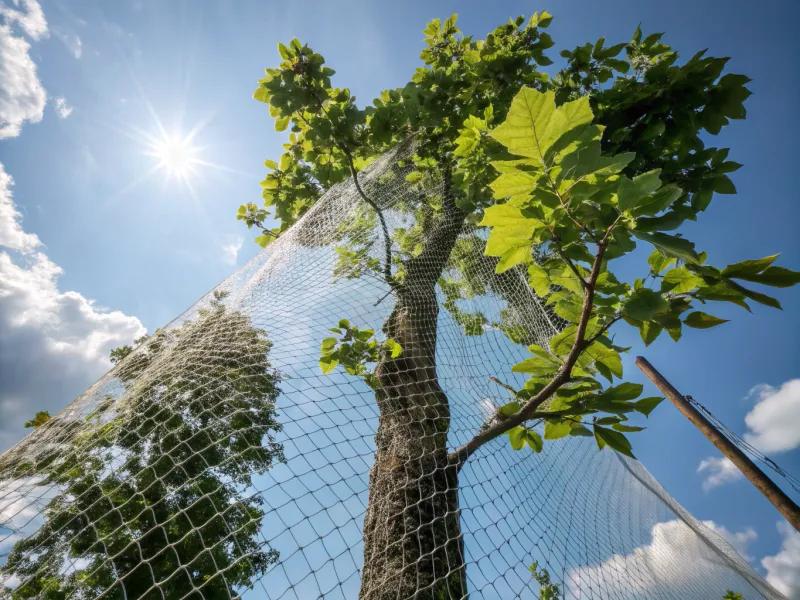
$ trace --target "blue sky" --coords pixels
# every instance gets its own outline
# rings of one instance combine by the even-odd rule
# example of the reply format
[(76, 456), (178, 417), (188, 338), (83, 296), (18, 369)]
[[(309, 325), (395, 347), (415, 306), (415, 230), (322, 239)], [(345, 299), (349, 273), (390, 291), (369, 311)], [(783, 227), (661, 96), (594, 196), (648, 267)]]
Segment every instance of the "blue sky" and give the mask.
[[(752, 77), (747, 121), (733, 123), (713, 144), (731, 147), (730, 158), (746, 166), (732, 176), (739, 194), (717, 197), (709, 210), (685, 231), (718, 265), (781, 252), (780, 265), (800, 268), (796, 171), (800, 71), (794, 61), (800, 48), (795, 29), (800, 10), (791, 0), (739, 1), (554, 1), (547, 7), (509, 1), (477, 2), (237, 2), (235, 10), (228, 2), (40, 2), (14, 2), (5, 0), (0, 66), (0, 158), (4, 198), (12, 198), (18, 213), (0, 212), (0, 243), (7, 248), (8, 263), (0, 263), (0, 282), (11, 292), (0, 296), (0, 417), (3, 449), (23, 435), (21, 423), (39, 408), (59, 409), (105, 371), (107, 350), (164, 324), (258, 252), (249, 232), (233, 218), (239, 203), (259, 200), (264, 158), (277, 158), (284, 135), (275, 133), (267, 109), (250, 97), (264, 68), (277, 63), (276, 43), (296, 36), (322, 53), (337, 72), (335, 84), (350, 87), (364, 104), (385, 88), (403, 86), (417, 65), (425, 21), (458, 12), (461, 30), (479, 36), (510, 17), (546, 7), (555, 17), (550, 32), (557, 44), (551, 53), (605, 36), (609, 42), (627, 41), (640, 21), (645, 32), (666, 31), (665, 40), (687, 57), (703, 47), (715, 56), (730, 56), (729, 70)], [(774, 442), (769, 453), (789, 471), (800, 473), (800, 439), (786, 428), (800, 430), (799, 360), (800, 291), (777, 290), (783, 312), (754, 306), (753, 315), (726, 307), (715, 311), (733, 322), (709, 331), (688, 331), (678, 346), (663, 338), (644, 351), (630, 332), (620, 328), (619, 337), (635, 346), (626, 367), (630, 379), (644, 382), (631, 361), (641, 351), (683, 392), (691, 394), (741, 435), (749, 431), (744, 418), (760, 404), (753, 426)], [(661, 406), (635, 444), (638, 458), (691, 513), (736, 533), (762, 574), (761, 557), (778, 555), (788, 538), (777, 530), (778, 514), (744, 479), (704, 490), (700, 462), (719, 453), (670, 406)], [(147, 153), (162, 131), (183, 137), (195, 128), (199, 163), (188, 184), (154, 168), (159, 160)]]

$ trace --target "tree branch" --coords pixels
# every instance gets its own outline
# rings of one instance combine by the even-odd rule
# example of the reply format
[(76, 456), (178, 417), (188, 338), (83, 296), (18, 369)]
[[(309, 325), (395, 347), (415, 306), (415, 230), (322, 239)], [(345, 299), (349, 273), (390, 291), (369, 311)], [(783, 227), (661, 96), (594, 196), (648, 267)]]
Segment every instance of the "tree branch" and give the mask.
[(519, 412), (482, 430), (471, 440), (450, 453), (448, 457), (449, 463), (460, 468), (469, 457), (483, 445), (505, 433), (514, 427), (518, 426), (534, 417), (537, 408), (570, 379), (572, 369), (576, 363), (582, 351), (588, 346), (588, 341), (584, 340), (593, 305), (595, 286), (601, 271), (603, 260), (612, 226), (606, 232), (602, 240), (597, 243), (597, 251), (590, 276), (586, 284), (583, 304), (574, 342), (561, 368), (552, 380), (537, 394), (522, 406)]
[(387, 225), (382, 211), (375, 202), (367, 196), (361, 187), (354, 165), (352, 156), (350, 152), (343, 148), (341, 148), (346, 157), (348, 162), (348, 166), (356, 188), (362, 199), (375, 210), (381, 225), (384, 239), (384, 277), (388, 285), (394, 289), (396, 285), (391, 273), (391, 239)]

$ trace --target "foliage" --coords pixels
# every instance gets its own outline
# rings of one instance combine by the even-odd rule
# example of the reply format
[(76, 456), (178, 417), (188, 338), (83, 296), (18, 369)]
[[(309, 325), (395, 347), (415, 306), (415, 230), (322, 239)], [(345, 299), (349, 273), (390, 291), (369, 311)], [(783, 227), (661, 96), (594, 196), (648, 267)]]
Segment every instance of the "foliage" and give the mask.
[(120, 347), (112, 349), (110, 353), (110, 360), (113, 365), (119, 362), (129, 355), (135, 348), (139, 346), (147, 340), (149, 336), (148, 335), (144, 335), (139, 338), (135, 339), (132, 346), (128, 345), (124, 345)]
[[(531, 289), (555, 307), (555, 312), (571, 324), (551, 340), (549, 349), (530, 345), (532, 356), (511, 369), (532, 376), (516, 397), (528, 402), (516, 414), (530, 413), (547, 400), (548, 415), (544, 415), (553, 440), (583, 429), (582, 418), (590, 415), (597, 444), (631, 456), (631, 446), (624, 433), (642, 430), (625, 424), (628, 412), (650, 412), (654, 401), (634, 402), (643, 389), (639, 384), (623, 383), (603, 389), (598, 375), (612, 381), (622, 376), (621, 351), (605, 333), (620, 319), (637, 328), (648, 345), (665, 330), (677, 341), (684, 326), (705, 329), (727, 322), (697, 309), (697, 305), (723, 300), (746, 306), (746, 298), (777, 307), (776, 300), (743, 287), (736, 280), (754, 281), (768, 286), (785, 287), (800, 282), (800, 273), (771, 265), (777, 256), (742, 262), (721, 269), (705, 265), (705, 254), (697, 253), (694, 243), (681, 236), (668, 234), (664, 216), (674, 212), (684, 193), (675, 183), (662, 183), (660, 168), (629, 177), (622, 171), (636, 159), (635, 153), (603, 154), (601, 141), (605, 127), (597, 123), (587, 95), (557, 106), (554, 92), (523, 87), (515, 98), (505, 121), (490, 133), (516, 158), (492, 163), (499, 174), (491, 185), (498, 203), (486, 209), (480, 225), (491, 228), (485, 254), (499, 257), (498, 272), (528, 263)], [(653, 245), (649, 274), (631, 284), (619, 281), (611, 269), (614, 262), (636, 249), (636, 239)], [(551, 250), (542, 263), (533, 263), (533, 247)], [(507, 430), (511, 444), (516, 448), (517, 427)], [(686, 214), (696, 216), (690, 205), (685, 205)], [(555, 399), (541, 393), (556, 391)]]
[[(527, 267), (530, 288), (559, 316), (571, 323), (544, 348), (529, 346), (533, 356), (512, 370), (533, 376), (515, 395), (519, 413), (495, 416), (492, 434), (504, 428), (514, 447), (542, 448), (535, 431), (523, 425), (543, 403), (542, 390), (556, 394), (548, 401), (545, 439), (588, 434), (589, 424), (599, 445), (633, 456), (625, 434), (642, 429), (625, 424), (629, 412), (651, 413), (658, 400), (638, 398), (642, 387), (626, 384), (602, 388), (598, 375), (612, 382), (622, 376), (621, 348), (612, 343), (607, 330), (620, 319), (635, 327), (648, 346), (664, 332), (678, 341), (684, 327), (707, 329), (726, 322), (698, 308), (714, 301), (732, 302), (748, 309), (747, 299), (779, 308), (778, 301), (740, 282), (786, 287), (799, 282), (800, 274), (771, 264), (777, 256), (716, 268), (706, 264), (706, 255), (674, 230), (706, 209), (714, 193), (734, 193), (728, 174), (741, 166), (727, 159), (728, 149), (705, 148), (701, 132), (715, 134), (732, 119), (744, 119), (747, 77), (722, 73), (726, 61), (698, 53), (683, 65), (657, 33), (644, 37), (638, 28), (630, 42), (606, 47), (604, 39), (562, 53), (569, 64), (552, 79), (535, 68), (551, 64), (543, 52), (554, 44), (544, 29), (552, 19), (546, 12), (504, 24), (481, 41), (459, 35), (455, 17), (432, 21), (425, 30), (424, 64), (404, 88), (386, 91), (368, 109), (358, 109), (348, 89), (331, 87), (332, 71), (321, 56), (296, 40), (278, 49), (284, 61), (261, 80), (254, 97), (268, 104), (279, 130), (291, 126), (290, 142), (279, 163), (267, 162), (272, 171), (263, 183), (266, 208), (274, 207), (281, 224), (275, 235), (288, 228), (329, 187), (413, 133), (417, 147), (407, 181), (425, 188), (427, 177), (437, 171), (450, 177), (455, 203), (475, 228), (465, 227), (439, 280), (447, 308), (468, 335), (482, 335), (487, 318), (459, 309), (458, 300), (479, 294), (504, 292), (498, 282), (505, 272)], [(394, 231), (393, 286), (405, 281), (405, 266), (423, 251), (424, 241), (444, 216), (435, 199), (410, 208), (419, 225)], [(340, 362), (350, 374), (371, 378), (367, 364), (377, 361), (377, 347), (365, 341), (372, 333), (360, 332), (366, 338), (337, 348), (332, 337), (323, 341), (321, 366), (327, 374)], [(617, 280), (609, 263), (631, 253), (639, 243), (652, 246), (648, 272), (631, 284)], [(340, 270), (358, 274), (381, 270), (366, 246), (351, 247), (339, 246)], [(495, 260), (498, 280), (476, 281), (471, 268), (484, 255)], [(509, 323), (498, 324), (516, 342), (531, 341)], [(240, 208), (240, 218), (255, 214), (248, 206)], [(479, 232), (488, 227), (488, 240)]]
[(25, 428), (37, 428), (41, 426), (50, 421), (51, 417), (49, 411), (37, 411), (33, 418), (27, 421), (24, 425)]
[(347, 319), (341, 319), (336, 327), (329, 330), (341, 337), (329, 337), (322, 340), (321, 347), (321, 357), (319, 363), (323, 374), (327, 374), (333, 371), (340, 364), (349, 374), (363, 377), (366, 383), (375, 389), (377, 381), (367, 365), (378, 361), (380, 352), (385, 353), (392, 358), (396, 358), (402, 354), (402, 348), (396, 341), (390, 338), (385, 340), (381, 343), (374, 339), (375, 331), (371, 329), (360, 330), (357, 326), (352, 326)]
[[(62, 434), (72, 440), (38, 459), (33, 475), (58, 492), (46, 506), (43, 524), (32, 535), (16, 543), (0, 571), (4, 577), (16, 576), (23, 582), (10, 594), (14, 598), (96, 597), (102, 593), (114, 598), (183, 598), (200, 590), (204, 596), (227, 597), (251, 585), (277, 558), (278, 553), (258, 541), (263, 515), (260, 497), (244, 494), (254, 474), (263, 473), (282, 458), (282, 449), (272, 436), (279, 428), (275, 412), (278, 376), (266, 358), (272, 343), (240, 313), (228, 311), (221, 302), (223, 295), (218, 294), (208, 309), (173, 331), (158, 331), (119, 361), (114, 371), (125, 390), (121, 398), (106, 397), (84, 425), (56, 416), (48, 425), (50, 434)], [(5, 465), (3, 477), (30, 477), (33, 473), (23, 465)], [(215, 351), (223, 345), (230, 350), (224, 353)]]
[(560, 584), (551, 583), (550, 575), (546, 568), (540, 568), (537, 560), (533, 564), (528, 567), (533, 577), (540, 586), (539, 593), (539, 600), (558, 600), (560, 595)]
[(731, 590), (726, 590), (726, 591), (725, 595), (721, 598), (723, 598), (723, 600), (742, 600), (743, 596), (742, 594), (734, 592)]

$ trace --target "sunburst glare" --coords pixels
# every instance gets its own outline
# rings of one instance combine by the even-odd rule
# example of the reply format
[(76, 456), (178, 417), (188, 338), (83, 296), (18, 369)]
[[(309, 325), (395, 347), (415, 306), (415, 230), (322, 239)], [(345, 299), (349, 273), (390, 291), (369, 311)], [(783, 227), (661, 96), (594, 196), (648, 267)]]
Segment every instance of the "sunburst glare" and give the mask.
[(161, 139), (153, 142), (151, 150), (148, 154), (159, 160), (157, 167), (166, 171), (168, 176), (173, 176), (187, 183), (189, 178), (197, 175), (196, 167), (204, 162), (198, 158), (199, 149), (192, 144), (192, 134), (186, 136), (165, 134)]

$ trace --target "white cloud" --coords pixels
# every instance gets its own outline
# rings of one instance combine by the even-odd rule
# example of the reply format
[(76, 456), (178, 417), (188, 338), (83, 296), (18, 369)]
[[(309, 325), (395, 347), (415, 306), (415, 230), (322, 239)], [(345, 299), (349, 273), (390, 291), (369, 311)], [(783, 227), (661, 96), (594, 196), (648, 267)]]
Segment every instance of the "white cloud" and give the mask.
[[(729, 564), (700, 537), (681, 520), (674, 520), (655, 524), (651, 531), (651, 543), (634, 548), (628, 555), (615, 554), (601, 564), (572, 570), (567, 575), (568, 590), (573, 598), (596, 598), (599, 590), (603, 590), (603, 597), (628, 598), (659, 597), (664, 590), (693, 590), (697, 597), (720, 597), (718, 585), (731, 581), (730, 585), (736, 585), (736, 577)], [(748, 542), (756, 535), (749, 530), (739, 533), (724, 531), (740, 544), (743, 540)]]
[(771, 585), (792, 600), (800, 599), (800, 532), (795, 531), (788, 522), (782, 521), (776, 525), (783, 538), (781, 549), (776, 555), (766, 557), (760, 561), (767, 573), (766, 579)]
[(7, 174), (0, 163), (0, 245), (24, 253), (28, 253), (41, 246), (41, 242), (35, 234), (26, 233), (22, 228), (20, 222), (21, 216), (13, 202), (11, 188), (14, 182), (12, 177)]
[(763, 452), (784, 452), (800, 447), (800, 379), (794, 379), (783, 383), (779, 389), (764, 384), (754, 387), (749, 396), (757, 398), (757, 403), (744, 419), (748, 429), (744, 436), (745, 440)]
[(703, 489), (707, 491), (727, 483), (735, 481), (743, 477), (741, 472), (727, 457), (709, 457), (702, 460), (697, 469), (697, 473), (707, 473), (706, 477), (702, 485)]
[(243, 245), (243, 238), (239, 235), (233, 243), (222, 245), (223, 258), (226, 263), (233, 265), (237, 264), (238, 254)]
[(713, 521), (702, 521), (702, 523), (717, 533), (727, 541), (744, 558), (749, 561), (754, 560), (748, 551), (749, 544), (757, 539), (757, 534), (755, 530), (749, 527), (739, 532), (734, 532), (729, 530), (725, 527), (717, 524)]
[(61, 292), (58, 284), (62, 269), (37, 248), (42, 244), (37, 237), (22, 230), (11, 194), (11, 180), (0, 164), (0, 193), (0, 244), (17, 253), (16, 260), (6, 251), (0, 252), (0, 407), (0, 448), (4, 448), (24, 435), (23, 423), (38, 410), (57, 411), (111, 366), (108, 357), (110, 350), (144, 334), (146, 330), (137, 318), (99, 307), (91, 300), (74, 291)]
[(33, 39), (37, 41), (48, 36), (48, 25), (41, 7), (36, 0), (14, 0), (15, 8), (10, 7), (0, 1), (0, 14), (4, 17), (7, 24), (11, 25), (15, 23), (29, 36)]
[(39, 122), (42, 118), (47, 96), (37, 76), (36, 67), (29, 54), (30, 46), (27, 41), (14, 35), (8, 25), (0, 23), (0, 139), (18, 136), (25, 121), (34, 123)]
[(70, 116), (73, 111), (73, 107), (69, 105), (64, 97), (57, 97), (55, 100), (55, 109), (60, 118), (65, 119)]

